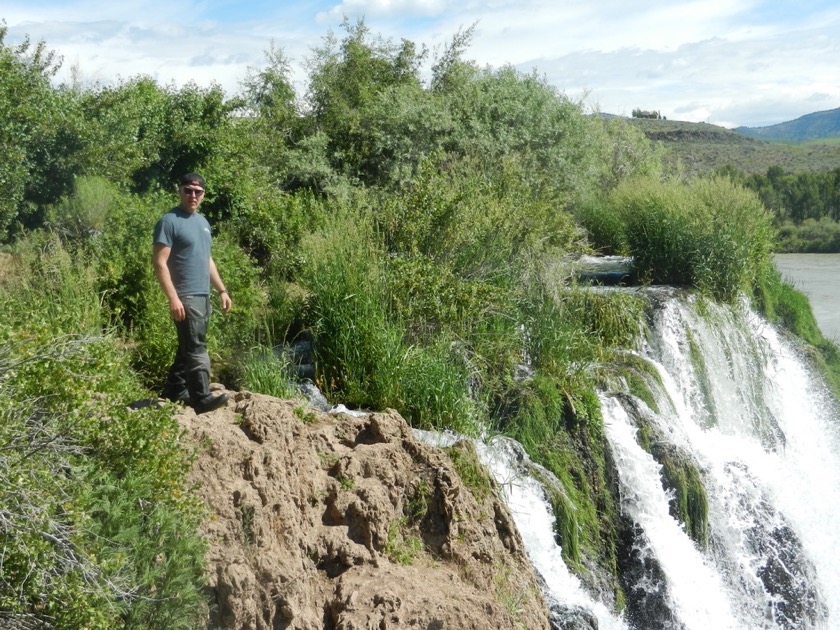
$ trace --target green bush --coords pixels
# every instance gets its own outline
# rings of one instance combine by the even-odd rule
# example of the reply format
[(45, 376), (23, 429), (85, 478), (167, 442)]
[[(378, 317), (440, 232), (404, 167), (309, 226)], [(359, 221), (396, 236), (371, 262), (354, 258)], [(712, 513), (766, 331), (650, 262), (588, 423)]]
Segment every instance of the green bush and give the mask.
[(95, 238), (104, 230), (109, 217), (113, 216), (115, 203), (119, 193), (112, 183), (100, 177), (82, 176), (75, 180), (73, 195), (63, 198), (47, 212), (47, 224), (63, 236), (78, 240), (89, 238)]
[(8, 560), (0, 570), (0, 591), (6, 594), (0, 606), (9, 611), (37, 613), (58, 627), (114, 628), (119, 622), (137, 628), (190, 628), (203, 602), (203, 543), (196, 531), (202, 512), (184, 483), (190, 460), (179, 441), (180, 430), (167, 411), (153, 408), (130, 413), (125, 402), (143, 395), (132, 383), (131, 368), (112, 337), (96, 338), (31, 330), (25, 341), (2, 343), (0, 372), (3, 430), (0, 434), (0, 489), (0, 506), (13, 519), (0, 523), (0, 543)]
[(192, 628), (203, 603), (203, 542), (196, 532), (203, 512), (185, 483), (191, 455), (180, 442), (180, 431), (169, 409), (148, 408), (130, 412), (127, 403), (148, 396), (136, 381), (123, 342), (103, 326), (95, 267), (77, 252), (72, 258), (55, 235), (44, 234), (18, 243), (14, 273), (4, 277), (4, 291), (0, 293), (0, 309), (5, 316), (0, 325), (0, 515), (0, 546), (4, 561), (0, 566), (0, 610), (32, 614), (58, 628)]
[(623, 242), (627, 242), (627, 251), (633, 258), (633, 270), (640, 281), (658, 284), (672, 284), (693, 287), (716, 299), (729, 302), (750, 291), (755, 278), (769, 265), (774, 236), (769, 213), (755, 194), (726, 178), (714, 177), (685, 183), (674, 180), (663, 182), (647, 179), (634, 179), (622, 183), (606, 199), (605, 206), (581, 215), (582, 220), (592, 219), (597, 234), (605, 222), (603, 215), (611, 211), (620, 218), (623, 226), (623, 236), (613, 226), (606, 236), (605, 246), (619, 246)]
[(315, 213), (318, 203), (310, 193), (302, 192), (292, 195), (278, 193), (267, 195), (262, 190), (252, 194), (247, 209), (243, 208), (227, 222), (227, 229), (231, 236), (259, 265), (264, 277), (287, 281), (294, 277), (302, 263), (299, 253), (299, 244)]
[(823, 215), (819, 220), (808, 218), (800, 224), (787, 221), (780, 226), (776, 251), (784, 253), (840, 253), (840, 222)]
[(424, 256), (464, 280), (484, 280), (501, 286), (518, 282), (525, 268), (543, 256), (578, 249), (580, 233), (569, 214), (557, 211), (556, 200), (533, 194), (524, 184), (524, 164), (512, 156), (492, 165), (470, 159), (441, 168), (431, 163), (426, 164), (419, 177), (402, 195), (390, 197), (382, 203), (377, 216), (377, 224), (384, 237), (388, 250), (409, 257)]

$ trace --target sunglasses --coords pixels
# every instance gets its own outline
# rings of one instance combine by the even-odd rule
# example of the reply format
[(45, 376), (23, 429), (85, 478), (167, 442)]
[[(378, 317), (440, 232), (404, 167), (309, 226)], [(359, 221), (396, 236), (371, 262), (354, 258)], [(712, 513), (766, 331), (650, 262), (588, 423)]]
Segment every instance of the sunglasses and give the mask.
[(183, 191), (185, 195), (192, 196), (193, 194), (197, 196), (201, 196), (203, 195), (205, 191), (201, 189), (191, 188), (182, 188), (182, 192)]

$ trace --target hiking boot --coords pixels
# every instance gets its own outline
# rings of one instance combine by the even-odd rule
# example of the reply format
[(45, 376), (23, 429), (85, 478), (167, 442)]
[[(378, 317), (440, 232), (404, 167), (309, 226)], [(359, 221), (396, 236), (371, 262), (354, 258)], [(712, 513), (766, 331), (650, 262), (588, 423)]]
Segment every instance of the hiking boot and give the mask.
[(212, 394), (209, 390), (209, 373), (204, 371), (198, 371), (192, 373), (189, 378), (189, 393), (190, 405), (198, 415), (204, 413), (223, 407), (228, 403), (228, 395), (224, 392), (217, 395)]
[(201, 414), (226, 406), (229, 398), (225, 392), (217, 395), (209, 394), (207, 396), (196, 401), (191, 404), (192, 407), (197, 414)]
[(161, 393), (161, 397), (169, 401), (177, 404), (178, 403), (189, 405), (190, 403), (190, 393), (186, 388), (179, 391), (174, 391), (167, 388)]

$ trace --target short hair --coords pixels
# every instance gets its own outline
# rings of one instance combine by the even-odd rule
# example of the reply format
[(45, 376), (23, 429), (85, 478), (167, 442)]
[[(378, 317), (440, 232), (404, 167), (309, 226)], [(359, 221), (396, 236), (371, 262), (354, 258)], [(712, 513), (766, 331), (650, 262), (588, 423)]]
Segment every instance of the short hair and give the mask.
[(205, 187), (205, 180), (199, 174), (195, 173), (188, 173), (183, 175), (182, 175), (179, 186), (191, 185), (195, 185), (200, 186), (203, 190)]

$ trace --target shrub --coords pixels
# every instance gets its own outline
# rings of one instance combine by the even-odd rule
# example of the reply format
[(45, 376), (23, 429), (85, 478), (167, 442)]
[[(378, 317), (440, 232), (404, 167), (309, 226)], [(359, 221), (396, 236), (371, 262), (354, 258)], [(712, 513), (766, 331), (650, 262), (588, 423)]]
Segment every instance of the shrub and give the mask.
[(263, 190), (255, 192), (249, 201), (247, 209), (243, 208), (227, 222), (227, 229), (231, 236), (259, 265), (264, 277), (286, 281), (292, 279), (302, 264), (299, 252), (300, 241), (317, 208), (317, 202), (310, 193), (302, 192), (292, 195), (283, 194), (273, 190), (269, 184), (265, 184), (269, 189), (269, 195)]
[(32, 614), (57, 627), (113, 628), (120, 625), (142, 628), (192, 628), (203, 602), (203, 544), (196, 532), (202, 511), (185, 484), (191, 458), (180, 442), (180, 432), (168, 409), (148, 408), (130, 412), (127, 403), (147, 395), (134, 378), (123, 343), (103, 326), (94, 267), (87, 258), (72, 257), (54, 234), (33, 235), (17, 245), (15, 272), (4, 279), (4, 291), (0, 293), (0, 388), (0, 547), (4, 562), (0, 564), (0, 610)]
[(132, 383), (130, 367), (112, 337), (97, 338), (30, 330), (24, 341), (0, 344), (0, 414), (3, 420), (0, 435), (0, 542), (5, 560), (0, 570), (0, 609), (34, 614), (57, 627), (113, 628), (118, 625), (147, 628), (191, 628), (203, 602), (203, 542), (195, 532), (202, 512), (186, 488), (185, 477), (190, 459), (179, 442), (179, 430), (167, 411), (151, 408), (130, 413), (125, 397), (141, 393)]
[(238, 357), (244, 355), (258, 339), (259, 332), (265, 321), (266, 294), (257, 267), (225, 230), (220, 230), (213, 243), (213, 258), (233, 302), (233, 308), (226, 314), (222, 314), (217, 296), (213, 291), (212, 296), (214, 312), (208, 333), (208, 349), (212, 356), (217, 357), (225, 364), (235, 363)]
[(415, 183), (402, 195), (388, 198), (377, 215), (377, 224), (384, 236), (387, 250), (410, 257), (424, 256), (464, 280), (482, 280), (501, 286), (518, 283), (523, 270), (536, 258), (559, 252), (578, 249), (579, 233), (569, 214), (557, 211), (556, 199), (535, 194), (523, 183), (525, 165), (513, 156), (493, 165), (470, 159), (447, 165), (446, 170), (428, 162)]
[(97, 236), (104, 230), (106, 222), (113, 213), (114, 206), (119, 193), (112, 183), (102, 178), (90, 176), (82, 176), (75, 180), (73, 195), (61, 199), (47, 214), (47, 223), (56, 231), (64, 236), (78, 240)]
[[(640, 281), (661, 284), (673, 284), (693, 287), (716, 299), (731, 302), (738, 296), (749, 292), (757, 275), (771, 263), (770, 257), (774, 237), (769, 214), (755, 194), (725, 178), (713, 177), (684, 183), (672, 180), (663, 182), (646, 179), (625, 181), (607, 198), (606, 207), (588, 215), (595, 219), (593, 226), (597, 230), (604, 220), (599, 218), (610, 208), (621, 220), (628, 253), (633, 257), (633, 269)], [(611, 243), (618, 244), (622, 241), (613, 229), (609, 237)]]

